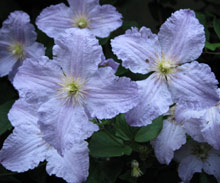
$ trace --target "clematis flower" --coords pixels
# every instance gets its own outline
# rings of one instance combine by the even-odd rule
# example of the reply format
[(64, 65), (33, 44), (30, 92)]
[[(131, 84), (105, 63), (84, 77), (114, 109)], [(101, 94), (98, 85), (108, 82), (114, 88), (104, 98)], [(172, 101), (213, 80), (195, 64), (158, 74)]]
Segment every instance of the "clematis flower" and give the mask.
[[(102, 50), (95, 37), (85, 30), (74, 29), (68, 29), (67, 31), (54, 41), (56, 45), (53, 47), (54, 60), (50, 61), (45, 57), (37, 59), (27, 59), (19, 70), (13, 82), (15, 88), (19, 91), (20, 97), (24, 98), (31, 103), (36, 103), (40, 106), (38, 111), (39, 115), (39, 124), (45, 140), (57, 149), (60, 154), (73, 147), (73, 139), (76, 139), (75, 130), (75, 125), (81, 126), (84, 122), (94, 118), (102, 119), (111, 118), (120, 113), (124, 113), (136, 106), (139, 101), (136, 83), (125, 77), (119, 78), (114, 75), (114, 70), (110, 67), (97, 68), (101, 62)], [(83, 126), (86, 129), (91, 127)]]
[(180, 162), (178, 169), (178, 173), (180, 177), (185, 183), (190, 182), (191, 178), (192, 178), (194, 173), (201, 173), (203, 169), (207, 174), (214, 175), (219, 183), (220, 181), (220, 160), (219, 155), (220, 157), (220, 152), (211, 148), (212, 147), (205, 143), (198, 143), (194, 141), (192, 141), (183, 146), (182, 148), (175, 153), (175, 157), (178, 162)]
[(122, 25), (121, 14), (117, 12), (114, 6), (108, 5), (99, 5), (99, 0), (68, 0), (70, 7), (68, 7), (62, 3), (45, 8), (37, 18), (36, 23), (39, 29), (46, 33), (49, 37), (56, 38), (60, 33), (69, 28), (73, 28), (73, 27), (81, 29), (87, 29), (91, 31), (95, 35), (99, 37), (106, 37), (114, 30), (115, 30)]
[(114, 52), (118, 58), (122, 60), (122, 65), (135, 73), (139, 73), (146, 74), (150, 72), (153, 72), (146, 80), (138, 81), (139, 93), (142, 99), (140, 103), (135, 108), (128, 112), (126, 116), (128, 123), (134, 126), (142, 126), (150, 124), (156, 117), (167, 112), (171, 104), (176, 103), (176, 104), (195, 109), (201, 109), (216, 105), (219, 100), (216, 90), (218, 82), (217, 81), (209, 66), (205, 64), (201, 64), (194, 60), (198, 58), (202, 52), (205, 41), (205, 37), (204, 28), (195, 17), (195, 13), (191, 10), (187, 9), (183, 9), (175, 12), (161, 27), (158, 35), (153, 34), (148, 28), (143, 27), (139, 30), (136, 28), (126, 31), (126, 33), (111, 40), (111, 44)]
[[(166, 164), (168, 165), (170, 163), (174, 156), (174, 151), (180, 149), (182, 145), (186, 143), (186, 133), (190, 135), (193, 139), (198, 141), (200, 142), (204, 142), (204, 139), (201, 133), (199, 126), (198, 120), (192, 120), (186, 119), (188, 120), (183, 120), (181, 123), (177, 122), (175, 118), (176, 106), (174, 106), (170, 108), (170, 110), (165, 114), (168, 116), (163, 122), (163, 127), (160, 133), (157, 137), (157, 138), (150, 142), (153, 146), (155, 154), (156, 157), (161, 164)], [(177, 112), (181, 113), (181, 110)]]
[[(76, 137), (77, 137), (74, 141), (74, 147), (68, 151), (66, 151), (62, 157), (57, 151), (44, 140), (41, 132), (40, 127), (37, 122), (38, 120), (38, 116), (37, 111), (38, 105), (28, 103), (23, 99), (19, 99), (21, 100), (16, 101), (8, 115), (9, 119), (14, 127), (13, 133), (6, 139), (0, 152), (0, 162), (6, 169), (17, 172), (23, 172), (33, 168), (37, 167), (39, 163), (45, 160), (47, 161), (46, 169), (49, 175), (55, 174), (56, 176), (64, 179), (68, 182), (75, 183), (80, 183), (86, 180), (88, 173), (89, 165), (88, 144), (84, 141), (83, 137), (86, 138), (90, 136), (94, 132), (93, 130), (97, 129), (96, 125), (85, 121), (81, 121), (81, 126), (74, 124), (74, 131)], [(81, 140), (77, 139), (82, 136)], [(82, 128), (86, 126), (88, 128)]]
[[(198, 129), (200, 130), (201, 134), (204, 139), (204, 141), (208, 143), (215, 148), (215, 149), (220, 150), (220, 136), (219, 132), (220, 128), (220, 100), (216, 105), (207, 109), (199, 110), (199, 111), (181, 107), (180, 105), (179, 109), (178, 107), (175, 115), (177, 119), (177, 121), (181, 123), (182, 121), (186, 120), (191, 122), (196, 121)], [(220, 89), (218, 89), (218, 93), (220, 97)]]
[(14, 76), (17, 71), (17, 69), (22, 63), (25, 58), (29, 58), (43, 56), (45, 52), (44, 46), (42, 44), (35, 42), (37, 37), (36, 33), (35, 32), (34, 27), (31, 23), (30, 25), (30, 21), (29, 14), (28, 16), (25, 12), (19, 11), (15, 11), (10, 14), (7, 20), (4, 21), (3, 24), (2, 28), (0, 30), (0, 77), (8, 75), (10, 72), (9, 78), (12, 80)]

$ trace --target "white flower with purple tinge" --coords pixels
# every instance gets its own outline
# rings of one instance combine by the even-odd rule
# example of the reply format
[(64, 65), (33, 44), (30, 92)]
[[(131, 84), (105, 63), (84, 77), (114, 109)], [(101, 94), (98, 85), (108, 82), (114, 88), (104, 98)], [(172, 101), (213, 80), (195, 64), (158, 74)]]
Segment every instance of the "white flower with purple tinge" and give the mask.
[(201, 173), (203, 169), (207, 174), (214, 175), (219, 183), (220, 183), (220, 151), (215, 150), (211, 148), (212, 147), (205, 143), (199, 143), (192, 141), (185, 145), (179, 150), (175, 153), (175, 157), (178, 162), (180, 162), (178, 169), (178, 173), (181, 179), (186, 183), (190, 182), (191, 178), (192, 178), (194, 173)]
[[(114, 70), (110, 67), (97, 68), (101, 62), (103, 53), (97, 39), (86, 30), (81, 30), (73, 28), (68, 30), (55, 40), (55, 45), (53, 49), (54, 59), (53, 61), (48, 60), (46, 56), (38, 59), (27, 59), (19, 70), (15, 78), (13, 83), (15, 87), (19, 92), (20, 97), (25, 98), (28, 102), (40, 104), (38, 112), (39, 116), (39, 124), (45, 140), (57, 149), (60, 154), (63, 154), (66, 150), (70, 149), (74, 146), (73, 141), (78, 138), (83, 139), (75, 133), (75, 125), (80, 126), (86, 130), (91, 131), (93, 127), (84, 124), (93, 124), (88, 120), (95, 118), (102, 119), (115, 117), (118, 113), (124, 113), (136, 106), (139, 101), (136, 83), (125, 77), (119, 78), (114, 75)], [(93, 125), (94, 132), (98, 128)]]
[(62, 3), (45, 8), (37, 18), (36, 23), (39, 29), (46, 33), (50, 37), (55, 38), (66, 29), (75, 27), (81, 29), (87, 29), (91, 31), (95, 36), (102, 37), (107, 37), (110, 33), (118, 28), (122, 25), (121, 14), (117, 12), (116, 8), (110, 5), (105, 5), (99, 6), (99, 0), (68, 0), (70, 7), (68, 7)]
[[(197, 120), (193, 120), (185, 119), (180, 123), (176, 120), (175, 116), (176, 110), (176, 106), (172, 106), (169, 111), (169, 112), (165, 114), (169, 116), (165, 119), (163, 123), (163, 127), (160, 133), (156, 139), (151, 142), (153, 146), (155, 154), (159, 162), (163, 164), (169, 164), (173, 158), (174, 156), (174, 151), (178, 150), (182, 145), (186, 143), (186, 133), (190, 135), (193, 139), (200, 142), (204, 142), (204, 139), (201, 133), (200, 128), (200, 124)], [(179, 109), (178, 114), (182, 113), (181, 109), (180, 111)]]
[[(6, 139), (0, 152), (0, 162), (6, 169), (17, 172), (23, 172), (28, 170), (36, 168), (41, 161), (47, 160), (46, 169), (49, 175), (55, 174), (55, 175), (64, 179), (68, 182), (75, 183), (80, 183), (86, 180), (88, 175), (89, 163), (88, 145), (83, 138), (79, 141), (74, 141), (74, 147), (64, 153), (62, 157), (57, 151), (44, 140), (39, 126), (37, 122), (38, 120), (37, 113), (38, 105), (34, 104), (27, 103), (24, 99), (19, 99), (21, 100), (16, 101), (8, 115), (9, 119), (14, 127), (13, 133)], [(92, 126), (93, 124), (86, 123), (85, 124), (83, 120), (81, 126), (74, 124), (75, 135), (77, 135), (80, 137), (89, 137), (93, 132), (94, 127)], [(89, 132), (89, 127), (91, 127)]]
[[(177, 119), (180, 123), (185, 120), (190, 121), (191, 125), (193, 123), (197, 123), (197, 127), (200, 131), (201, 134), (204, 139), (204, 141), (208, 143), (215, 148), (215, 149), (220, 150), (220, 104), (220, 100), (217, 105), (214, 106), (207, 109), (202, 110), (198, 111), (190, 109), (183, 107), (182, 106), (178, 107), (175, 115)], [(220, 89), (218, 89), (219, 97), (220, 95)]]
[(126, 34), (117, 37), (111, 41), (113, 51), (122, 62), (123, 66), (130, 69), (132, 72), (145, 74), (150, 72), (154, 72), (145, 80), (137, 81), (139, 88), (139, 93), (142, 99), (138, 106), (131, 110), (126, 116), (129, 123), (134, 126), (141, 126), (150, 124), (154, 118), (168, 111), (170, 105), (174, 103), (196, 109), (207, 108), (214, 105), (218, 102), (219, 98), (216, 91), (218, 82), (217, 81), (209, 66), (205, 64), (201, 64), (194, 60), (200, 56), (204, 47), (205, 39), (204, 27), (200, 24), (193, 11), (188, 9), (185, 9), (174, 12), (161, 27), (158, 35), (153, 34), (148, 28), (142, 27), (139, 32), (137, 28), (126, 31)]
[(22, 63), (25, 58), (29, 58), (42, 56), (45, 54), (45, 50), (43, 45), (39, 43), (35, 42), (37, 37), (36, 33), (32, 24), (30, 24), (30, 20), (29, 15), (28, 16), (25, 12), (19, 11), (15, 11), (10, 14), (7, 20), (4, 21), (3, 24), (2, 28), (0, 30), (0, 77), (8, 75), (10, 73), (9, 77), (12, 80), (17, 71), (17, 69)]

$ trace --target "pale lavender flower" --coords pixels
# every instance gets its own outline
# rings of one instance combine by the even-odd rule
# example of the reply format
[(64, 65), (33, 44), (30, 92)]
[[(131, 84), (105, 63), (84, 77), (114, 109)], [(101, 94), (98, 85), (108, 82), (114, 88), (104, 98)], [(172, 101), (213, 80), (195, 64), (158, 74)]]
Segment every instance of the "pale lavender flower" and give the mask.
[(102, 60), (100, 64), (99, 63), (99, 67), (110, 67), (116, 72), (120, 64), (116, 62), (112, 59), (106, 59), (104, 55), (104, 53), (101, 58), (102, 58)]
[[(177, 108), (176, 114), (175, 114), (177, 121), (181, 123), (181, 122), (185, 120), (190, 121), (191, 125), (193, 122), (197, 124), (197, 128), (199, 129), (201, 134), (204, 139), (204, 141), (208, 143), (215, 148), (215, 149), (220, 150), (220, 132), (219, 134), (220, 128), (220, 100), (217, 105), (214, 106), (207, 109), (201, 110), (198, 111), (186, 108), (181, 106)], [(218, 89), (219, 97), (220, 95), (220, 89)]]
[[(14, 127), (13, 133), (6, 139), (0, 152), (0, 162), (6, 169), (17, 172), (23, 172), (33, 168), (37, 167), (39, 163), (45, 160), (47, 161), (46, 169), (49, 175), (55, 174), (56, 176), (64, 179), (68, 182), (75, 183), (80, 183), (83, 181), (85, 181), (88, 175), (89, 163), (88, 145), (83, 138), (79, 141), (78, 139), (75, 140), (73, 148), (65, 152), (63, 156), (60, 156), (57, 151), (44, 140), (39, 125), (37, 124), (38, 118), (37, 109), (39, 105), (27, 103), (24, 99), (19, 99), (21, 100), (16, 101), (8, 115), (9, 119)], [(92, 133), (95, 125), (91, 123), (85, 121), (81, 121), (81, 126), (74, 124), (75, 135), (81, 137), (89, 137)]]
[(211, 148), (212, 147), (205, 143), (198, 143), (193, 141), (188, 143), (175, 153), (175, 157), (178, 162), (180, 162), (178, 169), (178, 172), (179, 176), (185, 183), (190, 182), (191, 178), (192, 178), (194, 173), (201, 173), (203, 169), (207, 174), (214, 175), (219, 183), (220, 181), (220, 160), (219, 155), (220, 157), (220, 151), (215, 150)]
[(99, 0), (68, 0), (70, 7), (68, 7), (62, 3), (45, 8), (37, 18), (36, 23), (39, 29), (46, 33), (49, 37), (56, 38), (60, 33), (69, 28), (75, 27), (81, 29), (87, 29), (91, 31), (95, 35), (99, 37), (106, 37), (114, 30), (115, 30), (122, 25), (121, 14), (117, 12), (116, 8), (110, 5), (99, 5)]
[[(124, 113), (136, 106), (139, 101), (136, 83), (125, 77), (119, 78), (114, 75), (114, 71), (111, 67), (97, 68), (101, 62), (102, 50), (98, 43), (97, 39), (87, 31), (73, 28), (68, 30), (55, 40), (55, 45), (53, 49), (54, 56), (54, 60), (50, 61), (45, 57), (37, 59), (30, 59), (26, 60), (14, 79), (14, 87), (19, 90), (20, 97), (24, 97), (27, 101), (41, 104), (39, 111), (39, 123), (45, 140), (57, 149), (59, 153), (63, 154), (66, 149), (70, 149), (73, 145), (73, 139), (77, 138), (74, 127), (76, 124), (79, 126), (90, 119), (96, 118), (100, 119), (111, 118), (120, 113)], [(89, 130), (91, 127), (83, 126)]]
[(150, 72), (154, 72), (145, 80), (141, 81), (137, 81), (139, 88), (139, 93), (142, 99), (138, 106), (128, 112), (126, 116), (128, 123), (134, 126), (141, 126), (150, 124), (154, 118), (168, 111), (170, 105), (174, 103), (184, 105), (182, 106), (198, 109), (207, 108), (216, 104), (219, 99), (216, 90), (218, 82), (217, 81), (209, 66), (205, 64), (201, 64), (194, 60), (198, 58), (202, 52), (205, 41), (205, 37), (204, 28), (195, 17), (195, 13), (189, 9), (185, 9), (174, 12), (161, 27), (158, 35), (153, 34), (148, 28), (142, 27), (139, 32), (137, 28), (126, 31), (126, 34), (117, 37), (111, 41), (113, 51), (122, 62), (123, 66), (130, 69), (132, 72), (146, 74)]
[[(199, 126), (198, 120), (185, 120), (180, 123), (177, 122), (175, 118), (176, 106), (172, 106), (174, 107), (171, 107), (168, 113), (165, 114), (169, 116), (163, 122), (163, 127), (160, 133), (155, 140), (154, 139), (151, 143), (153, 146), (155, 154), (159, 162), (163, 164), (169, 164), (173, 158), (174, 156), (174, 151), (178, 150), (182, 145), (186, 143), (186, 133), (188, 134), (194, 139), (200, 142), (204, 142), (204, 139), (201, 133)], [(178, 111), (179, 113), (182, 111)]]
[(34, 27), (31, 23), (30, 25), (30, 21), (29, 14), (28, 16), (25, 12), (19, 11), (15, 11), (10, 14), (7, 20), (4, 21), (3, 24), (2, 28), (0, 30), (0, 77), (8, 75), (10, 73), (9, 77), (12, 80), (17, 71), (17, 69), (22, 63), (25, 58), (29, 58), (43, 56), (45, 52), (44, 46), (42, 44), (35, 42), (37, 37)]

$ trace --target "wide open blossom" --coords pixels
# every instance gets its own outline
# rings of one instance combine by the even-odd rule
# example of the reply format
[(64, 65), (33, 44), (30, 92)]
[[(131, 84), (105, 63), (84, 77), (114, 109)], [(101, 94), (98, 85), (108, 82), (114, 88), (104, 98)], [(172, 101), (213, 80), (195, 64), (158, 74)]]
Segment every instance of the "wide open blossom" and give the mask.
[[(97, 68), (101, 62), (102, 50), (98, 43), (97, 39), (87, 31), (73, 28), (68, 30), (54, 41), (56, 45), (53, 47), (54, 60), (50, 61), (47, 57), (42, 57), (38, 59), (27, 59), (19, 70), (15, 78), (13, 83), (15, 87), (19, 92), (20, 97), (24, 97), (28, 102), (40, 104), (39, 111), (39, 124), (45, 140), (57, 149), (59, 153), (63, 154), (66, 149), (71, 149), (73, 140), (76, 138), (74, 126), (77, 125), (81, 126), (84, 122), (94, 118), (102, 119), (111, 118), (120, 113), (124, 113), (136, 106), (139, 101), (136, 83), (125, 77), (119, 78), (114, 75), (114, 70), (110, 67)], [(89, 130), (90, 127), (83, 126)]]
[[(169, 165), (168, 164), (170, 163), (174, 156), (174, 151), (178, 150), (182, 145), (186, 143), (186, 133), (190, 135), (193, 139), (200, 142), (204, 142), (204, 139), (201, 133), (200, 128), (200, 123), (196, 120), (192, 120), (186, 119), (184, 120), (180, 123), (176, 121), (175, 116), (176, 110), (176, 106), (172, 106), (174, 107), (171, 107), (168, 113), (166, 113), (167, 117), (163, 122), (163, 127), (160, 133), (156, 139), (151, 142), (151, 145), (152, 143), (154, 149), (155, 155), (160, 163)], [(179, 114), (182, 111), (178, 111)]]
[(113, 51), (122, 62), (123, 66), (130, 69), (132, 72), (146, 74), (150, 72), (153, 72), (146, 80), (138, 81), (139, 93), (142, 99), (138, 105), (127, 114), (127, 121), (134, 126), (141, 126), (150, 124), (154, 118), (168, 111), (170, 105), (174, 103), (184, 105), (182, 106), (198, 109), (207, 108), (216, 105), (219, 99), (216, 90), (218, 82), (217, 81), (209, 66), (205, 64), (201, 64), (194, 60), (198, 58), (202, 52), (204, 46), (205, 40), (204, 28), (195, 17), (195, 13), (188, 9), (176, 11), (161, 27), (158, 35), (153, 34), (148, 28), (142, 27), (139, 32), (137, 28), (130, 29), (123, 35), (117, 37), (111, 41)]
[[(200, 131), (202, 136), (204, 139), (204, 141), (208, 143), (215, 148), (215, 149), (220, 150), (220, 132), (219, 134), (220, 128), (220, 100), (217, 105), (214, 106), (207, 109), (202, 110), (198, 111), (182, 107), (183, 106), (178, 107), (175, 115), (178, 122), (181, 123), (181, 122), (186, 120), (192, 123), (196, 121), (197, 125), (197, 127)], [(219, 97), (220, 95), (220, 89), (218, 89)]]
[(49, 37), (56, 38), (60, 33), (69, 28), (75, 27), (81, 29), (87, 29), (91, 31), (95, 35), (99, 37), (106, 37), (114, 30), (115, 30), (122, 25), (121, 14), (117, 12), (117, 10), (111, 5), (105, 5), (99, 6), (99, 0), (68, 0), (70, 7), (68, 7), (62, 3), (45, 8), (37, 18), (36, 23), (39, 29), (46, 33)]
[[(63, 156), (60, 156), (57, 151), (44, 140), (39, 125), (37, 124), (38, 118), (37, 109), (39, 105), (27, 103), (25, 99), (21, 99), (15, 102), (8, 115), (9, 119), (14, 127), (13, 133), (6, 139), (0, 152), (0, 162), (6, 169), (17, 172), (23, 172), (33, 168), (37, 167), (40, 162), (47, 160), (46, 169), (49, 175), (55, 174), (55, 175), (64, 179), (68, 182), (75, 183), (80, 183), (86, 180), (88, 173), (89, 165), (88, 144), (84, 140), (84, 138), (89, 138), (97, 127), (93, 124), (85, 121), (81, 121), (81, 126), (76, 123), (74, 126), (74, 133), (77, 138), (73, 139), (74, 145), (71, 149), (65, 152)], [(82, 140), (78, 140), (80, 136)], [(87, 126), (87, 128), (83, 127)]]
[(29, 14), (28, 16), (25, 12), (19, 11), (15, 11), (10, 14), (7, 20), (4, 21), (3, 24), (2, 28), (0, 30), (0, 77), (7, 75), (10, 73), (10, 79), (12, 80), (14, 76), (17, 71), (17, 69), (22, 63), (25, 58), (29, 58), (43, 56), (45, 52), (44, 46), (42, 44), (35, 42), (37, 37), (34, 27), (31, 23), (30, 25), (30, 21)]
[(194, 173), (200, 173), (203, 171), (202, 170), (208, 174), (213, 175), (216, 177), (218, 183), (220, 183), (220, 160), (219, 155), (220, 157), (220, 151), (215, 150), (211, 148), (212, 147), (205, 143), (198, 143), (194, 141), (191, 141), (185, 145), (179, 150), (175, 153), (175, 159), (179, 162), (180, 162), (178, 169), (178, 173), (180, 178), (182, 179), (184, 183), (189, 183)]

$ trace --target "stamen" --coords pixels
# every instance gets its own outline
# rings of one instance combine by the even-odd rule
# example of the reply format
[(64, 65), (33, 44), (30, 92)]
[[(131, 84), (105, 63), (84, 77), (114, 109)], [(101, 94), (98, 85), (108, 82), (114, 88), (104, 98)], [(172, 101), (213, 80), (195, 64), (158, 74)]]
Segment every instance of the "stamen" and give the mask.
[(89, 22), (88, 18), (84, 15), (78, 15), (80, 16), (76, 16), (74, 19), (75, 21), (74, 22), (74, 26), (80, 28), (80, 29), (87, 28), (89, 26)]
[(9, 51), (15, 56), (20, 59), (24, 58), (24, 49), (22, 44), (18, 42), (13, 43), (9, 48)]

